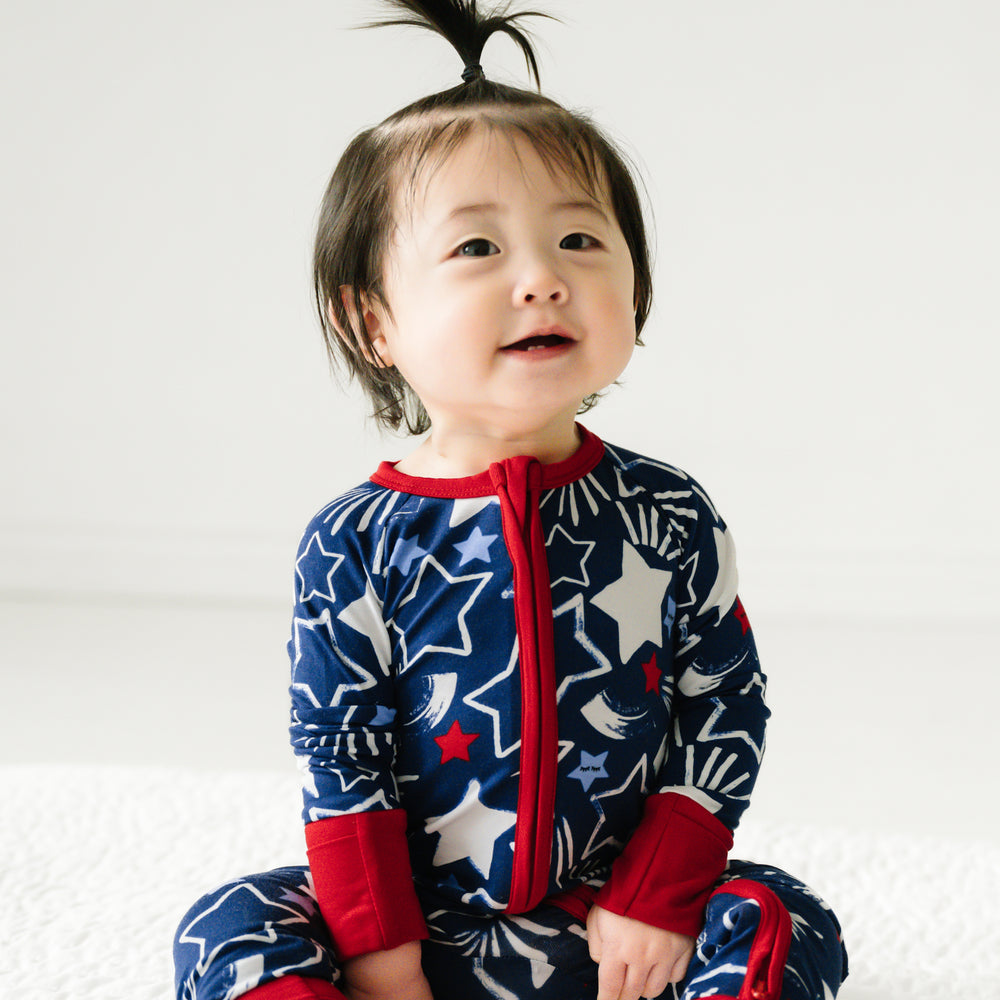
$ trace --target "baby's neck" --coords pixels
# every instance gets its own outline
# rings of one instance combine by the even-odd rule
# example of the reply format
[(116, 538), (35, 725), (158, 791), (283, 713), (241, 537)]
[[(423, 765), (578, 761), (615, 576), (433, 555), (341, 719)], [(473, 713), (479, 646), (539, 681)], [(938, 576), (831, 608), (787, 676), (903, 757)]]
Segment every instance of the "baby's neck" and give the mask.
[(580, 436), (575, 424), (565, 433), (554, 435), (543, 434), (520, 437), (496, 437), (486, 434), (446, 434), (432, 430), (429, 436), (409, 455), (397, 464), (397, 471), (416, 477), (445, 479), (462, 478), (484, 472), (492, 463), (523, 455), (529, 455), (546, 465), (570, 458), (580, 446)]

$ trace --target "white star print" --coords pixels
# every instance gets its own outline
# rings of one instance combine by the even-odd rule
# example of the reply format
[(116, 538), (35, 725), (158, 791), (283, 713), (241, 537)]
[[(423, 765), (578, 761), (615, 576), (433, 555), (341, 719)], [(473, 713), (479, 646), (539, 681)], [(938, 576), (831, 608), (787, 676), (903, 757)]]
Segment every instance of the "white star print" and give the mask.
[(293, 624), (295, 655), (292, 668), (293, 683), (292, 688), (301, 691), (307, 695), (316, 707), (322, 707), (312, 691), (310, 685), (295, 681), (297, 669), (302, 657), (302, 647), (304, 634), (321, 628), (325, 630), (328, 637), (324, 643), (330, 647), (342, 664), (348, 667), (361, 678), (360, 683), (350, 684), (343, 683), (338, 686), (330, 702), (330, 706), (338, 705), (346, 690), (364, 691), (376, 685), (375, 677), (347, 655), (334, 641), (334, 633), (331, 625), (330, 610), (326, 609), (320, 616), (314, 619), (296, 618)]
[(644, 792), (646, 787), (647, 767), (647, 756), (643, 754), (624, 782), (618, 787), (602, 793), (590, 795), (590, 800), (599, 814), (599, 818), (586, 846), (580, 856), (581, 861), (589, 857), (606, 844), (620, 845), (620, 841), (612, 835), (598, 842), (597, 839), (607, 819), (601, 800), (614, 798), (625, 793), (638, 778), (639, 793)]
[(564, 678), (557, 689), (556, 698), (558, 704), (571, 684), (596, 677), (611, 672), (612, 667), (610, 662), (586, 633), (584, 621), (584, 597), (579, 593), (552, 612), (554, 620), (563, 614), (572, 612), (574, 620), (573, 625), (573, 637), (596, 663), (596, 667)]
[(457, 647), (426, 645), (412, 654), (407, 645), (405, 630), (393, 621), (388, 623), (400, 636), (400, 644), (403, 654), (403, 665), (400, 673), (405, 672), (425, 654), (429, 652), (451, 653), (461, 656), (468, 656), (472, 649), (472, 642), (465, 619), (469, 611), (480, 593), (492, 576), (491, 572), (452, 577), (433, 556), (428, 556), (420, 567), (415, 583), (405, 598), (398, 605), (401, 610), (416, 597), (426, 574), (434, 571), (450, 585), (477, 582), (456, 617), (456, 624), (461, 637), (461, 645)]
[[(483, 686), (467, 695), (463, 698), (463, 702), (469, 706), (490, 716), (492, 721), (494, 753), (498, 760), (504, 758), (518, 749), (521, 744), (520, 739), (516, 739), (511, 745), (505, 748), (501, 746), (501, 731), (502, 727), (500, 711), (476, 700), (480, 696), (493, 687), (499, 685), (501, 693), (505, 690), (504, 683), (513, 673), (518, 663), (518, 645), (515, 639), (507, 668)], [(504, 701), (503, 707), (505, 715), (510, 709)]]
[[(333, 575), (345, 558), (342, 554), (326, 551), (321, 543), (319, 533), (314, 532), (301, 556), (296, 561), (296, 573), (300, 581), (299, 602), (307, 602), (315, 596), (334, 604), (336, 600), (332, 582)], [(318, 550), (324, 558), (333, 560), (325, 579), (326, 583), (326, 591), (318, 590), (314, 587), (307, 592), (305, 575), (299, 566), (302, 562), (314, 556), (314, 550)]]
[(497, 497), (491, 496), (455, 499), (449, 521), (449, 527), (455, 527), (478, 514), (487, 507), (494, 503), (498, 503)]
[[(268, 906), (272, 906), (281, 914), (287, 914), (281, 923), (304, 923), (305, 920), (300, 912), (281, 901), (273, 900), (264, 895), (256, 886), (240, 879), (210, 906), (197, 914), (179, 935), (178, 942), (182, 944), (192, 944), (198, 946), (201, 958), (199, 969), (207, 969), (218, 951), (230, 942), (225, 942), (206, 957), (206, 939), (192, 932), (198, 924), (228, 902), (231, 897), (238, 893), (249, 894)], [(251, 933), (232, 939), (234, 941), (250, 941), (273, 945), (276, 937), (269, 923), (261, 933)]]
[(673, 575), (671, 571), (650, 568), (636, 549), (626, 541), (623, 545), (621, 577), (592, 598), (591, 602), (618, 622), (620, 658), (624, 665), (648, 641), (660, 646), (664, 629), (662, 610), (663, 599)]
[[(597, 544), (592, 541), (576, 541), (568, 534), (562, 526), (557, 524), (552, 531), (546, 541), (546, 547), (554, 551), (557, 547), (568, 554), (574, 548), (584, 550), (581, 552), (577, 551), (576, 555), (579, 556), (579, 572), (571, 575), (564, 575), (550, 582), (553, 588), (558, 584), (562, 582), (576, 583), (586, 587), (591, 584), (585, 566), (586, 560)], [(564, 540), (554, 544), (557, 534), (562, 535)], [(567, 569), (575, 559), (567, 559)]]
[[(715, 730), (715, 725), (726, 713), (726, 706), (719, 698), (712, 698), (711, 700), (715, 706), (712, 714), (706, 721), (696, 738), (697, 743), (721, 740), (729, 738), (740, 740), (749, 746), (758, 764), (761, 762), (763, 753), (763, 744), (755, 741), (747, 730)], [(689, 743), (689, 748), (693, 746)]]
[(513, 827), (516, 820), (516, 814), (510, 811), (493, 809), (483, 804), (479, 797), (481, 786), (478, 781), (472, 780), (462, 801), (450, 812), (442, 816), (429, 819), (425, 825), (426, 833), (441, 833), (433, 862), (435, 866), (443, 866), (457, 860), (468, 859), (479, 872), (489, 878), (496, 840)]
[(718, 608), (718, 621), (722, 619), (735, 602), (738, 589), (738, 581), (733, 541), (728, 530), (724, 532), (717, 528), (713, 528), (719, 570), (717, 577), (698, 614), (704, 616), (713, 606)]
[(377, 660), (385, 676), (389, 675), (391, 660), (391, 646), (383, 615), (382, 606), (373, 588), (370, 580), (366, 580), (366, 592), (338, 615), (338, 620), (365, 636), (371, 641)]

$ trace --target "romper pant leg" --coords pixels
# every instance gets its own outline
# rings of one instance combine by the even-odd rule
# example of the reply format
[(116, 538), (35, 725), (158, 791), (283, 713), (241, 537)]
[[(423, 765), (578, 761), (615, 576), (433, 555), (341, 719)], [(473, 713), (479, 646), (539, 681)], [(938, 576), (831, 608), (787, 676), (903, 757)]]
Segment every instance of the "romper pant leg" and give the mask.
[(528, 913), (516, 915), (503, 913), (481, 916), (439, 910), (429, 913), (428, 922), (431, 939), (423, 942), (423, 968), (435, 1000), (595, 1000), (597, 992), (597, 967), (590, 958), (585, 929), (580, 920), (554, 905), (544, 903)]
[(326, 925), (318, 909), (308, 869), (298, 865), (227, 882), (198, 901), (181, 920), (174, 942), (176, 1000), (231, 1000), (249, 993), (254, 1000), (343, 1000), (343, 994), (332, 985), (340, 976)]
[(840, 926), (830, 908), (804, 884), (775, 867), (731, 860), (707, 907), (705, 929), (699, 937), (683, 988), (678, 987), (677, 996), (687, 1000), (711, 996), (717, 1000), (753, 998), (753, 1000), (832, 1000), (847, 974), (847, 955), (841, 940)]
[[(841, 942), (839, 925), (832, 911), (804, 884), (774, 867), (732, 860), (708, 903), (705, 928), (699, 938), (684, 982), (668, 988), (657, 1000), (833, 1000), (847, 972), (846, 953)], [(596, 1000), (598, 967), (590, 960), (584, 923), (554, 906), (545, 904), (520, 916), (498, 914), (484, 918), (438, 910), (427, 917), (432, 939), (423, 944), (423, 967), (437, 1000)]]
[[(246, 994), (250, 1000), (344, 1000), (335, 986), (339, 970), (324, 921), (316, 905), (308, 869), (294, 866), (229, 882), (198, 901), (181, 922), (175, 942), (177, 1000), (233, 1000)], [(669, 987), (659, 1000), (698, 1000), (832, 1000), (848, 970), (836, 916), (806, 886), (776, 868), (732, 860), (707, 906), (705, 931), (700, 936), (684, 983)], [(439, 911), (428, 916), (433, 941), (424, 942), (424, 967), (437, 1000), (469, 1000), (502, 997), (520, 1000), (592, 1000), (596, 995), (596, 966), (590, 960), (583, 923), (555, 907), (546, 905), (521, 916), (499, 915), (484, 919)]]

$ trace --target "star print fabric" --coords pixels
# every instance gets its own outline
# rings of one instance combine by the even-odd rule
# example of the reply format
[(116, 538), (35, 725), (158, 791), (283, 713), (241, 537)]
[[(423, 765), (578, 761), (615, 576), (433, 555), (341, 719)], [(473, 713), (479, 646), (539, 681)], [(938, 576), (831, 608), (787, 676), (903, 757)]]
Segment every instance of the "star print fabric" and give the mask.
[[(182, 920), (175, 942), (178, 1000), (232, 1000), (243, 995), (262, 1000), (342, 1000), (340, 967), (325, 922), (319, 917), (308, 868), (290, 867), (226, 883), (200, 900)], [(827, 905), (808, 888), (779, 869), (732, 860), (708, 903), (705, 928), (698, 938), (685, 982), (668, 988), (659, 1000), (750, 997), (764, 1000), (832, 1000), (847, 968), (838, 925)], [(597, 966), (591, 961), (582, 920), (553, 905), (544, 904), (528, 915), (495, 914), (484, 918), (445, 910), (429, 915), (433, 939), (423, 944), (423, 966), (436, 1000), (593, 1000), (597, 991)]]
[[(304, 816), (309, 842), (350, 814), (399, 810), (406, 818), (406, 843), (421, 909), (452, 908), (478, 913), (524, 910), (574, 887), (603, 885), (634, 831), (648, 821), (643, 809), (649, 796), (673, 794), (689, 801), (676, 815), (699, 813), (700, 827), (691, 833), (681, 822), (646, 839), (684, 858), (686, 841), (712, 830), (719, 845), (702, 871), (687, 873), (699, 883), (683, 914), (661, 913), (659, 925), (688, 930), (724, 865), (729, 837), (749, 799), (763, 750), (764, 686), (748, 621), (738, 600), (732, 545), (724, 523), (696, 482), (670, 466), (606, 445), (587, 433), (582, 448), (569, 461), (546, 467), (527, 459), (497, 464), (488, 473), (462, 480), (423, 480), (399, 474), (389, 465), (320, 512), (306, 531), (296, 565), (297, 598), (292, 639), (292, 739), (304, 776)], [(659, 862), (653, 857), (635, 860), (631, 880), (639, 884)], [(325, 908), (326, 865), (310, 855), (321, 903)]]
[(251, 990), (263, 1000), (334, 999), (341, 961), (419, 939), (436, 1000), (545, 997), (592, 1000), (597, 985), (583, 927), (591, 904), (700, 939), (683, 998), (754, 996), (764, 1000), (832, 1000), (841, 978), (842, 951), (836, 921), (805, 887), (779, 872), (727, 860), (732, 834), (748, 802), (761, 760), (768, 712), (749, 619), (739, 600), (732, 543), (726, 526), (699, 485), (676, 468), (605, 444), (581, 428), (583, 445), (567, 462), (544, 466), (529, 458), (513, 458), (465, 480), (428, 480), (405, 476), (385, 462), (370, 480), (331, 502), (306, 528), (295, 565), (296, 600), (291, 641), (291, 740), (303, 777), (303, 815), (310, 866), (248, 877), (203, 898), (182, 923), (176, 947), (178, 1000), (231, 1000)]

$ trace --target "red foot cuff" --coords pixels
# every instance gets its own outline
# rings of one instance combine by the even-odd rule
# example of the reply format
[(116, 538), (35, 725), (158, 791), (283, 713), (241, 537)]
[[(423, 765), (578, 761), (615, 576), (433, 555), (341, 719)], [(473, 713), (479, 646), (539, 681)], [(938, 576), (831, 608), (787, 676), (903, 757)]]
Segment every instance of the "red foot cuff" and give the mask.
[(406, 838), (406, 815), (401, 809), (332, 817), (308, 824), (305, 828), (307, 852), (320, 909), (329, 928), (337, 954), (342, 959), (393, 948), (410, 941), (428, 937), (427, 929), (414, 888)]
[(715, 883), (722, 873), (733, 841), (731, 832), (705, 808), (683, 795), (670, 792), (650, 796), (646, 801), (643, 818), (621, 855), (614, 863), (610, 878), (597, 895), (596, 904), (608, 910), (676, 933), (697, 936), (703, 928), (705, 907)]

